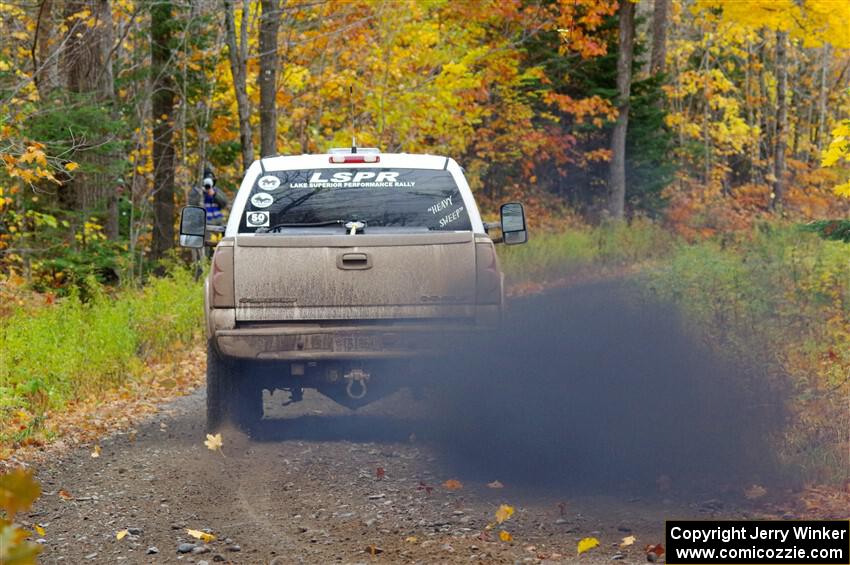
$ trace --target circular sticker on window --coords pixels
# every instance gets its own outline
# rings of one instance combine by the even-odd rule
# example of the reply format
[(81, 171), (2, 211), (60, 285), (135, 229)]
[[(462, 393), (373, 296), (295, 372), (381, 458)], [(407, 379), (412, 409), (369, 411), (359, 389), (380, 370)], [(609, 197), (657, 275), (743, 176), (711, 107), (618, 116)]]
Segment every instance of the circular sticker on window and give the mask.
[(268, 212), (247, 212), (246, 215), (246, 225), (249, 227), (269, 227), (269, 216)]
[(269, 175), (261, 177), (258, 181), (258, 187), (263, 190), (269, 191), (277, 189), (280, 186), (281, 182), (279, 178), (275, 176)]
[(265, 193), (257, 193), (251, 197), (251, 202), (254, 207), (259, 208), (267, 208), (274, 202), (274, 198), (270, 195)]

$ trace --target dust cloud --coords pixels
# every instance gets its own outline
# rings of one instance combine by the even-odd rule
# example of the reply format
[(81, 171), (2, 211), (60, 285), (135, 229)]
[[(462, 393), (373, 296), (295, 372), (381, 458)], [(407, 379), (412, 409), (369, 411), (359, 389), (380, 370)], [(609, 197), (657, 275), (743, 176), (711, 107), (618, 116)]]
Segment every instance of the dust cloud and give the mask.
[(778, 477), (773, 447), (785, 421), (782, 396), (754, 366), (720, 359), (687, 334), (675, 310), (648, 297), (633, 285), (619, 281), (563, 289), (511, 301), (502, 334), (490, 340), (467, 338), (451, 354), (434, 361), (435, 388), (430, 400), (428, 436), (439, 444), (446, 460), (460, 474), (516, 484), (573, 487), (581, 489), (655, 489), (657, 481), (668, 481), (674, 489), (716, 493), (726, 488), (740, 492), (742, 485), (771, 483)]
[[(406, 442), (411, 434), (434, 449), (443, 472), (469, 480), (498, 481), (519, 486), (602, 492), (656, 492), (660, 480), (678, 496), (716, 496), (755, 484), (775, 484), (780, 476), (773, 452), (785, 422), (783, 393), (772, 386), (779, 379), (765, 378), (764, 369), (742, 361), (731, 362), (708, 350), (686, 331), (678, 313), (628, 281), (614, 281), (570, 287), (509, 301), (503, 331), (486, 339), (473, 335), (458, 336), (444, 354), (416, 362), (414, 382), (425, 383), (417, 395), (395, 393), (353, 412), (309, 390), (303, 402), (281, 409), (282, 420), (274, 418), (274, 404), (280, 409), (280, 396), (266, 398), (266, 419), (254, 438), (262, 441), (301, 440), (393, 443)], [(380, 375), (395, 383), (411, 375)]]

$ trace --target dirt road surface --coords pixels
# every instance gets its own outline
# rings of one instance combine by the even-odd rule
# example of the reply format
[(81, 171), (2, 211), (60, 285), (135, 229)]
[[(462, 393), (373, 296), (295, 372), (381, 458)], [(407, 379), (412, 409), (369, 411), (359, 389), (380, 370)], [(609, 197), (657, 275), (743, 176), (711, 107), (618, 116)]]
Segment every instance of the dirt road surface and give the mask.
[[(476, 362), (500, 364), (499, 370), (417, 401), (406, 389), (353, 413), (310, 391), (301, 403), (281, 408), (286, 393), (265, 396), (266, 418), (253, 438), (225, 428), (221, 453), (204, 447), (204, 390), (168, 404), (161, 413), (140, 427), (102, 440), (98, 458), (83, 448), (41, 466), (36, 472), (45, 492), (28, 518), (44, 527), (42, 563), (500, 563), (647, 562), (644, 546), (663, 542), (664, 518), (752, 517), (754, 510), (740, 493), (748, 484), (705, 462), (728, 466), (721, 445), (736, 444), (730, 430), (742, 422), (715, 412), (709, 397), (693, 386), (704, 380), (702, 354), (681, 354), (687, 340), (678, 337), (675, 320), (647, 303), (636, 308), (615, 302), (616, 288), (592, 288), (514, 305), (508, 340)], [(601, 545), (578, 558), (576, 542), (585, 537), (597, 537)], [(516, 510), (505, 523), (492, 527), (496, 510), (504, 503)], [(187, 529), (206, 531), (217, 537), (209, 544), (189, 536)], [(717, 437), (699, 427), (717, 418)], [(709, 474), (707, 483), (693, 479), (695, 467)], [(630, 547), (617, 546), (627, 535), (637, 539)], [(448, 480), (458, 481), (463, 488), (447, 489)], [(499, 538), (502, 529), (513, 537), (509, 542)], [(481, 369), (463, 365), (464, 374)]]

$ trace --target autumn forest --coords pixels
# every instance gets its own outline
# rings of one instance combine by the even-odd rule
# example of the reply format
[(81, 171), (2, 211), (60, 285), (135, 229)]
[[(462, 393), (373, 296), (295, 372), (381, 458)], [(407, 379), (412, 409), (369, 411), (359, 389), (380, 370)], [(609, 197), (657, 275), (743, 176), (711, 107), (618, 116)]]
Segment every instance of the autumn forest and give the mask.
[(846, 177), (832, 134), (850, 112), (848, 8), (840, 0), (619, 2), (603, 0), (564, 0), (541, 2), (344, 1), (340, 2), (46, 0), (0, 4), (5, 41), (0, 56), (0, 91), (3, 169), (0, 173), (0, 264), (31, 279), (90, 274), (102, 279), (136, 276), (173, 247), (176, 211), (208, 166), (231, 194), (246, 166), (259, 156), (321, 152), (352, 140), (390, 152), (426, 152), (456, 157), (484, 202), (516, 195), (530, 201), (537, 226), (557, 226), (559, 218), (572, 213), (589, 222), (646, 217), (661, 221), (685, 237), (705, 237), (748, 226), (757, 218), (772, 216), (805, 220), (842, 218), (846, 208), (832, 192)]

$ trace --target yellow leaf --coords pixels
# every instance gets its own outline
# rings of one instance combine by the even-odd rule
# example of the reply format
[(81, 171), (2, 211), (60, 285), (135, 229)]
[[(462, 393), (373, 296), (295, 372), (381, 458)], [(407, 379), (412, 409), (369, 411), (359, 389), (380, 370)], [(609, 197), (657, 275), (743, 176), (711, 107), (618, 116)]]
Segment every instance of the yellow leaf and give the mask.
[(415, 536), (409, 536), (405, 538), (405, 542), (412, 543), (416, 543), (418, 542), (418, 538)]
[(620, 544), (619, 543), (620, 547), (626, 547), (632, 545), (636, 541), (636, 537), (634, 536), (628, 536), (623, 538)]
[(513, 540), (512, 536), (509, 532), (502, 530), (499, 533), (499, 538), (501, 541), (508, 542)]
[(763, 487), (759, 485), (755, 484), (749, 488), (745, 490), (745, 494), (746, 498), (751, 500), (763, 497), (767, 494), (767, 490)]
[(69, 162), (65, 164), (65, 169), (70, 172), (71, 172), (75, 170), (79, 167), (78, 163), (74, 162)]
[(459, 490), (463, 488), (463, 484), (459, 481), (455, 479), (451, 479), (444, 482), (443, 485), (446, 489), (454, 491), (455, 490)]
[(217, 538), (213, 535), (199, 530), (187, 529), (187, 534), (197, 539), (204, 541), (205, 543), (209, 543), (215, 540)]
[(577, 554), (579, 555), (590, 550), (591, 549), (596, 547), (600, 544), (599, 540), (593, 537), (586, 537), (579, 541), (577, 547)]
[(25, 511), (29, 509), (40, 494), (41, 490), (39, 483), (33, 479), (31, 472), (18, 469), (0, 476), (0, 509), (5, 510), (7, 519), (14, 519), (15, 514), (19, 511)]
[(504, 522), (510, 518), (514, 512), (514, 508), (508, 505), (502, 504), (499, 508), (495, 514), (496, 521), (500, 524)]
[(99, 445), (95, 445), (90, 455), (93, 458), (97, 458), (99, 457), (101, 452), (101, 448)]
[(220, 433), (215, 435), (207, 434), (207, 438), (204, 443), (209, 449), (214, 451), (218, 450), (220, 451), (223, 444), (221, 435)]
[(117, 540), (121, 540), (129, 534), (129, 530), (128, 532), (127, 528), (116, 533), (116, 538)]
[(46, 535), (46, 531), (45, 530), (42, 526), (38, 524), (34, 524), (34, 529), (38, 535), (42, 537)]

